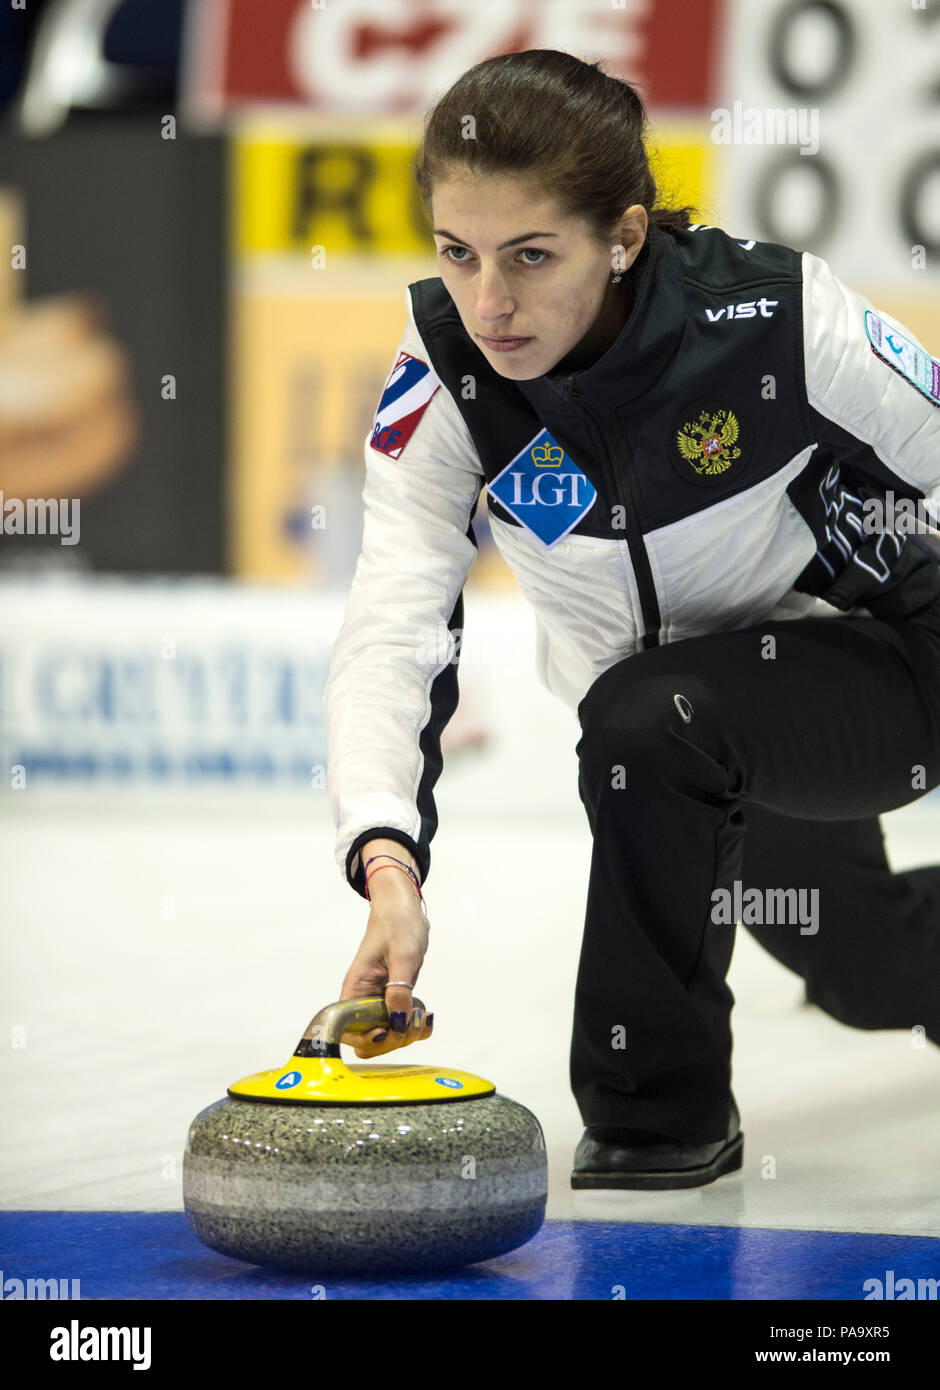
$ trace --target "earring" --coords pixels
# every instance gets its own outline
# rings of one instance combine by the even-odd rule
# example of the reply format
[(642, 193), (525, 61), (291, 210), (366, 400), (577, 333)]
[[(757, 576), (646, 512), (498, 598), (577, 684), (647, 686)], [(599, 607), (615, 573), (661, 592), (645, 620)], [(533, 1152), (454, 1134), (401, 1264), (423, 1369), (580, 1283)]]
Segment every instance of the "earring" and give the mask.
[(621, 272), (611, 277), (611, 284), (616, 284), (620, 282), (622, 278)]

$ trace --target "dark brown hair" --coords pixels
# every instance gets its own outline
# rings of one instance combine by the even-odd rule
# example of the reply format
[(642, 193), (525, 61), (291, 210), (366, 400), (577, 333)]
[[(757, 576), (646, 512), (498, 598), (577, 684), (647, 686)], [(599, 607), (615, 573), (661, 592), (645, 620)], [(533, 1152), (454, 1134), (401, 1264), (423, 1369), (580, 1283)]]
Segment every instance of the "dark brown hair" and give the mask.
[[(517, 173), (535, 180), (540, 191), (557, 203), (566, 214), (586, 218), (597, 241), (606, 242), (626, 207), (636, 204), (646, 207), (651, 222), (659, 227), (679, 229), (689, 226), (694, 209), (657, 207), (658, 192), (646, 150), (648, 120), (643, 101), (631, 84), (603, 73), (598, 65), (557, 50), (531, 50), (496, 55), (469, 68), (426, 113), (423, 137), (412, 166), (423, 201), (430, 214), (433, 184), (455, 173)], [(466, 137), (469, 116), (475, 119), (474, 139)]]

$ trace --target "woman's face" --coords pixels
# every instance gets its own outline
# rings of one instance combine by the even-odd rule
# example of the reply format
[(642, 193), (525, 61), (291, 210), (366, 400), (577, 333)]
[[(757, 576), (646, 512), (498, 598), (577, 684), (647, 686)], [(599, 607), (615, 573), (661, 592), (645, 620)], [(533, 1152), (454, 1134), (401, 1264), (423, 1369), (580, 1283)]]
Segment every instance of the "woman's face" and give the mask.
[[(619, 332), (616, 307), (623, 297), (610, 290), (613, 245), (625, 248), (617, 269), (627, 270), (642, 247), (648, 225), (645, 210), (639, 205), (626, 209), (619, 235), (608, 248), (591, 238), (586, 220), (566, 216), (552, 200), (540, 196), (525, 180), (505, 175), (460, 175), (436, 183), (432, 194), (433, 226), (441, 277), (456, 306), (466, 331), (501, 377), (524, 381), (548, 373), (578, 345), (580, 353), (604, 352)], [(492, 339), (507, 339), (502, 350)]]

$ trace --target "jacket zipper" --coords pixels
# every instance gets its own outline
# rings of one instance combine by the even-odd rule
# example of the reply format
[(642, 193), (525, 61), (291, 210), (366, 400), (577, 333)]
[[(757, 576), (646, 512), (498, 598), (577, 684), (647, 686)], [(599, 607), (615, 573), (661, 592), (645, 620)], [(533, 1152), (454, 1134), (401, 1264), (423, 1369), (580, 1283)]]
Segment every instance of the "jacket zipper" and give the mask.
[(660, 645), (661, 616), (652, 571), (638, 518), (631, 478), (633, 463), (632, 453), (623, 439), (620, 423), (614, 415), (602, 410), (587, 398), (581, 388), (571, 385), (568, 394), (593, 420), (601, 437), (609, 495), (614, 497), (623, 510), (627, 543), (635, 576), (645, 630), (641, 645), (645, 650)]

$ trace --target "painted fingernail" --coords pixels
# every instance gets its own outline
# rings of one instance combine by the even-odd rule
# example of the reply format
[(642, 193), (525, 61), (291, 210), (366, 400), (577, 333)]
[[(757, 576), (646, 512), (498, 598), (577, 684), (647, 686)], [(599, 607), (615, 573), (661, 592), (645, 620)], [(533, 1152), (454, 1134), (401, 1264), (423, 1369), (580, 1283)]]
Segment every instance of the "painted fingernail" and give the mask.
[(379, 1043), (384, 1041), (388, 1035), (388, 1030), (383, 1030), (373, 1036), (372, 1043)]
[(403, 1033), (406, 1029), (406, 1013), (403, 1011), (399, 1012), (392, 1012), (390, 1018), (391, 1028), (398, 1033)]
[(434, 1013), (432, 1012), (427, 1015), (426, 1022), (427, 1027), (429, 1028), (433, 1026), (434, 1017)]

